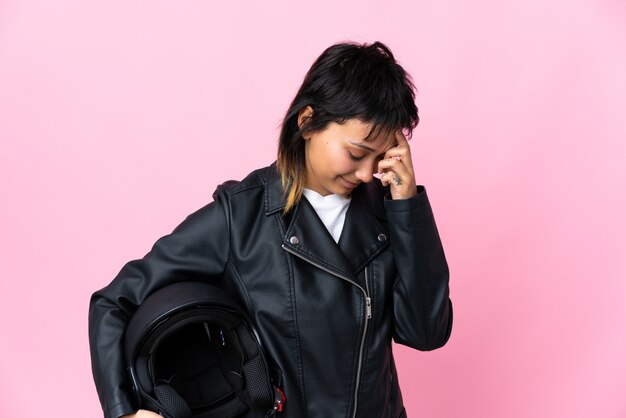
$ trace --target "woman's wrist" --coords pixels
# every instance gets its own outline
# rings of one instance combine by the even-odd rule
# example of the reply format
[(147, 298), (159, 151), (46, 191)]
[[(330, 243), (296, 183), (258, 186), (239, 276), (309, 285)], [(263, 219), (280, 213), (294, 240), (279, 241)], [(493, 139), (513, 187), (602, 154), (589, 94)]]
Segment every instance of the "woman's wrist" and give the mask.
[(136, 412), (137, 413), (125, 415), (119, 418), (162, 418), (162, 416), (154, 412), (146, 410), (141, 409)]

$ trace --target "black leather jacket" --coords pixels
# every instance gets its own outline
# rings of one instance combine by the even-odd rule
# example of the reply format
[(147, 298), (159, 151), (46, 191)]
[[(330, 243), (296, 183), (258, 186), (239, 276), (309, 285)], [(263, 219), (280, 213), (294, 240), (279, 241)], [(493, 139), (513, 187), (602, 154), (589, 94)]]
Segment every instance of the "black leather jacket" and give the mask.
[(447, 264), (425, 189), (419, 185), (416, 197), (404, 200), (391, 200), (377, 179), (354, 189), (339, 244), (334, 241), (305, 197), (291, 213), (284, 217), (280, 178), (273, 164), (248, 175), (242, 182), (230, 181), (219, 186), (213, 196), (214, 201), (190, 215), (170, 234), (159, 239), (145, 258), (128, 262), (109, 285), (92, 295), (89, 316), (89, 333), (93, 373), (105, 417), (114, 418), (136, 410), (126, 374), (122, 346), (127, 321), (139, 304), (156, 289), (178, 280), (206, 280), (217, 284), (235, 296), (249, 310), (267, 354), (281, 375), (281, 384), (287, 399), (282, 415), (286, 418), (341, 417), (398, 418), (405, 414), (392, 353), (391, 340), (421, 350), (433, 350), (445, 344), (451, 332), (452, 306), (449, 296)]

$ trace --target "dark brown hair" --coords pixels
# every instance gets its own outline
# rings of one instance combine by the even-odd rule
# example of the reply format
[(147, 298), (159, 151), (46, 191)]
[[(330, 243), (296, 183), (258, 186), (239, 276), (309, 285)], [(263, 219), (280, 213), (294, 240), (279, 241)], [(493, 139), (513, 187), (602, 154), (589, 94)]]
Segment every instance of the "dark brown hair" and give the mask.
[[(333, 45), (326, 49), (316, 60), (307, 73), (301, 86), (291, 104), (282, 123), (279, 139), (277, 165), (281, 175), (283, 192), (287, 197), (287, 202), (284, 212), (291, 210), (300, 200), (304, 181), (305, 165), (305, 142), (302, 134), (323, 131), (330, 122), (342, 124), (353, 117), (373, 126), (365, 140), (375, 139), (382, 131), (386, 134), (401, 129), (405, 131), (408, 139), (419, 121), (418, 110), (415, 104), (415, 89), (411, 76), (396, 62), (392, 53), (386, 45), (380, 42), (365, 44), (347, 42)], [(299, 111), (309, 106), (313, 109), (312, 115), (303, 122), (301, 127), (298, 126)]]

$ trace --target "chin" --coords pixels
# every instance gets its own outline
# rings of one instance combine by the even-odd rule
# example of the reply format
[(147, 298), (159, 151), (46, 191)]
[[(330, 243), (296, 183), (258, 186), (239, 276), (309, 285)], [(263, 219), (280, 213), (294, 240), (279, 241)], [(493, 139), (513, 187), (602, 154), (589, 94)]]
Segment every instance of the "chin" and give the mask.
[(354, 189), (347, 188), (345, 187), (341, 187), (340, 190), (336, 191), (335, 193), (340, 195), (342, 196), (349, 197), (353, 193)]

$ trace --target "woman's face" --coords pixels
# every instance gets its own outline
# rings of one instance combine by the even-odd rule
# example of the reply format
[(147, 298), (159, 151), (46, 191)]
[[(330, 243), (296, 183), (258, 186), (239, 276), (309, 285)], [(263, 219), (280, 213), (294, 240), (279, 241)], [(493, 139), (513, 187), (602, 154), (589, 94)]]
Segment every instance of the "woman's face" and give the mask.
[(337, 194), (347, 196), (362, 182), (370, 182), (378, 169), (378, 163), (389, 148), (396, 145), (396, 140), (393, 132), (385, 137), (379, 137), (367, 142), (363, 140), (370, 132), (371, 124), (363, 122), (357, 119), (350, 119), (343, 124), (330, 123), (323, 131), (305, 134), (305, 176), (304, 187), (315, 191), (322, 195)]

